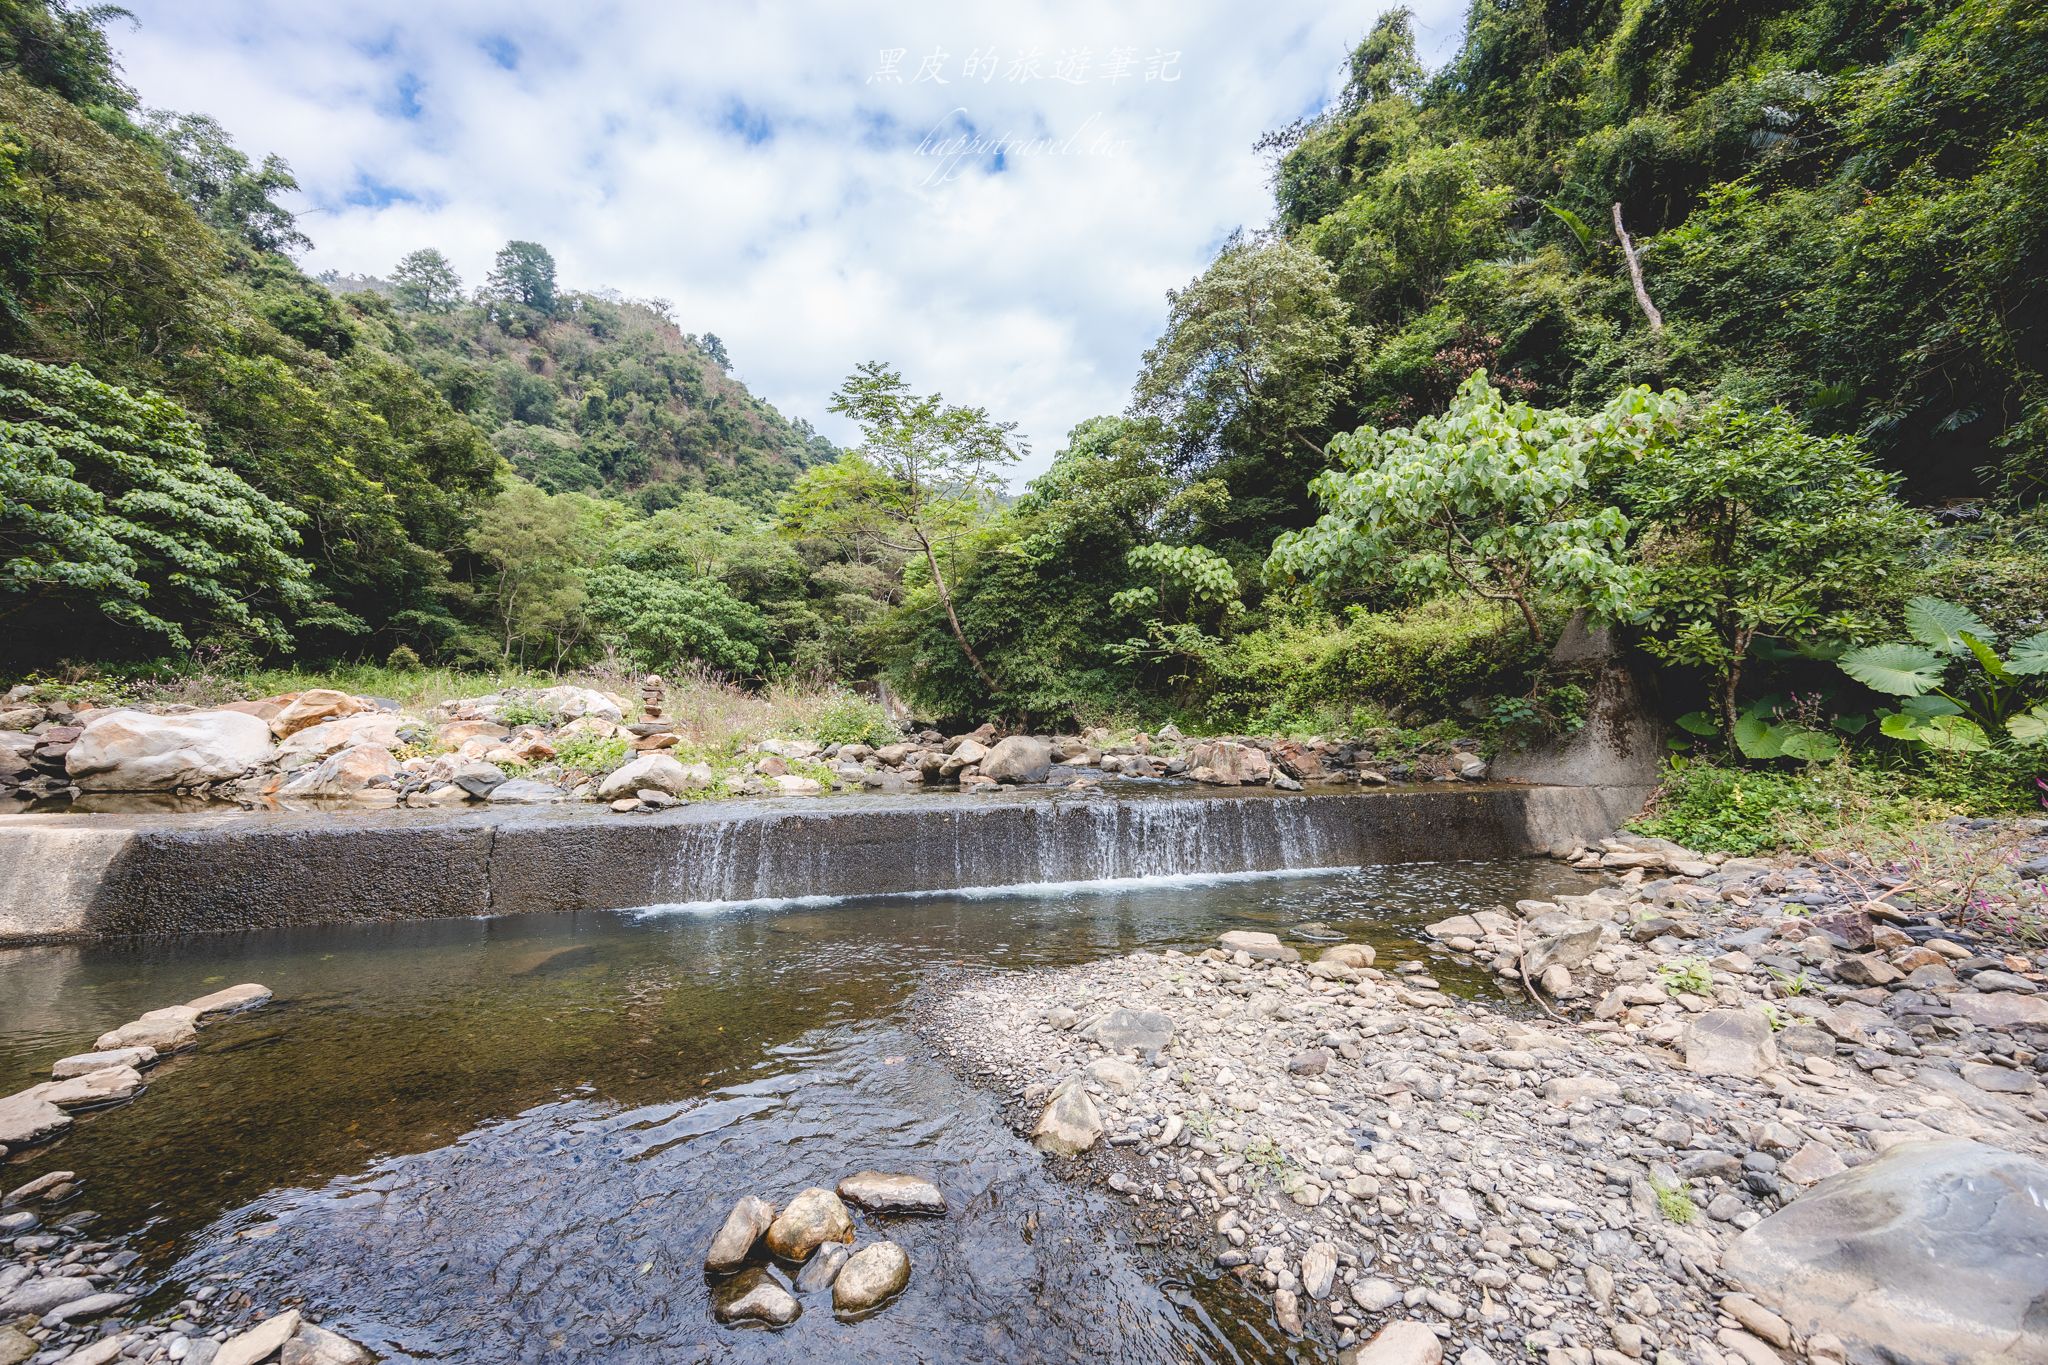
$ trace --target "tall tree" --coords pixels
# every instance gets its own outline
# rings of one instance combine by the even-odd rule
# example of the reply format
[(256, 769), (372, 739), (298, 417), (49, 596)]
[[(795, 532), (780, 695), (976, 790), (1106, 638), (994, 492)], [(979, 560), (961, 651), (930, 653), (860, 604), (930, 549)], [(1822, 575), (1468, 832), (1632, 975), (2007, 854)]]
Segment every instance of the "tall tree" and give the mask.
[(1262, 547), (1274, 521), (1297, 520), (1306, 508), (1307, 479), (1326, 463), (1321, 446), (1325, 423), (1348, 387), (1348, 368), (1357, 340), (1330, 266), (1314, 252), (1286, 240), (1232, 242), (1190, 286), (1170, 294), (1166, 333), (1146, 352), (1132, 403), (1134, 415), (1159, 418), (1172, 432), (1184, 466), (1217, 472), (1234, 494), (1230, 519)]
[(947, 404), (941, 394), (916, 395), (896, 370), (880, 361), (862, 363), (834, 394), (831, 411), (851, 417), (861, 428), (864, 442), (857, 453), (807, 475), (795, 501), (810, 508), (812, 525), (830, 521), (861, 529), (885, 547), (923, 559), (959, 649), (985, 687), (994, 692), (1000, 688), (963, 631), (940, 558), (940, 550), (974, 527), (1000, 487), (999, 469), (1016, 461), (1027, 448), (1015, 436), (1015, 422), (995, 422), (984, 408)]
[(287, 163), (274, 153), (265, 157), (260, 166), (254, 166), (218, 121), (208, 116), (156, 110), (149, 113), (147, 123), (160, 145), (169, 181), (211, 227), (260, 251), (279, 252), (307, 248), (311, 241), (298, 230), (294, 215), (276, 201), (279, 195), (295, 192), (300, 188)]
[(451, 312), (462, 302), (462, 280), (448, 260), (438, 249), (425, 248), (409, 253), (399, 261), (393, 272), (392, 281), (399, 306), (410, 311), (443, 314)]
[(491, 298), (531, 309), (544, 316), (552, 314), (556, 305), (556, 263), (551, 253), (542, 244), (514, 239), (498, 252), (486, 283), (486, 294)]

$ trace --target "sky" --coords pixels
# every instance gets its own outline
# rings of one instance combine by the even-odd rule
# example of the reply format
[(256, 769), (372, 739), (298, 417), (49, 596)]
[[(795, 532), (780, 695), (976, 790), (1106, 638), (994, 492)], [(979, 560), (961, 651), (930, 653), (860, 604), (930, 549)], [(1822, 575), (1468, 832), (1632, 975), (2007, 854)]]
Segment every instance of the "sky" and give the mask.
[[(384, 275), (408, 250), (439, 247), (473, 287), (507, 239), (538, 240), (556, 255), (562, 286), (666, 299), (684, 330), (719, 334), (741, 379), (780, 409), (843, 441), (854, 433), (826, 410), (831, 392), (858, 361), (896, 364), (913, 386), (1018, 422), (1031, 447), (1019, 478), (1043, 470), (1076, 421), (1125, 409), (1142, 354), (1164, 325), (1167, 292), (1196, 276), (1230, 232), (1271, 221), (1269, 166), (1252, 148), (1259, 134), (1317, 109), (1340, 88), (1344, 60), (1386, 0), (965, 5), (794, 0), (770, 5), (358, 0), (354, 3), (128, 0), (137, 24), (113, 23), (110, 37), (144, 106), (214, 115), (255, 158), (275, 151), (293, 166), (307, 270)], [(1414, 6), (1421, 55), (1434, 66), (1454, 50), (1463, 6), (1426, 0)]]

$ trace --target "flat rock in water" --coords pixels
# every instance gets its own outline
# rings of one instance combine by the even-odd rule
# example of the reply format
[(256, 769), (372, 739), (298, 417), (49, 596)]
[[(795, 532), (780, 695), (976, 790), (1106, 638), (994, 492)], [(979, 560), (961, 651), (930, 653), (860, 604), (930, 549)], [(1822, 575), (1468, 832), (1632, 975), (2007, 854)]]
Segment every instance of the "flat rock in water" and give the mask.
[(857, 1313), (876, 1307), (903, 1289), (908, 1283), (911, 1267), (907, 1252), (894, 1242), (882, 1241), (862, 1247), (850, 1256), (833, 1282), (833, 1302), (836, 1313)]
[(943, 1214), (946, 1210), (944, 1196), (933, 1182), (918, 1176), (868, 1170), (846, 1177), (838, 1183), (837, 1192), (842, 1200), (871, 1211), (886, 1213), (906, 1213)]
[(213, 1365), (256, 1365), (277, 1351), (298, 1332), (302, 1315), (296, 1310), (291, 1310), (266, 1320), (262, 1323), (227, 1340), (213, 1358)]
[(135, 1295), (115, 1292), (96, 1292), (68, 1302), (45, 1313), (40, 1320), (42, 1326), (52, 1327), (97, 1317), (127, 1305), (134, 1300)]
[(826, 1243), (803, 1266), (796, 1277), (795, 1283), (798, 1293), (809, 1294), (829, 1288), (852, 1253), (850, 1246), (842, 1243)]
[(83, 1299), (98, 1291), (92, 1281), (81, 1276), (46, 1276), (28, 1281), (0, 1299), (0, 1316), (40, 1316), (66, 1304)]
[(217, 991), (190, 1001), (186, 1007), (196, 1011), (199, 1017), (237, 1012), (258, 1007), (268, 1002), (273, 994), (267, 987), (253, 983), (244, 983)]
[(33, 1093), (43, 1100), (65, 1109), (85, 1108), (122, 1101), (133, 1097), (143, 1086), (143, 1079), (138, 1071), (129, 1066), (111, 1066), (66, 1079), (49, 1082), (34, 1088)]
[(1971, 1140), (1900, 1143), (1864, 1166), (1834, 1175), (1734, 1239), (1723, 1256), (1722, 1271), (1789, 1321), (1796, 1335), (1830, 1332), (1849, 1345), (1851, 1357), (1935, 1362), (2048, 1359), (2048, 1326), (2039, 1307), (2048, 1297), (2048, 1164)]
[(712, 1297), (713, 1315), (718, 1322), (729, 1324), (759, 1322), (776, 1327), (784, 1326), (796, 1320), (802, 1309), (794, 1296), (761, 1267), (746, 1270), (713, 1288)]
[(714, 1238), (706, 1255), (705, 1268), (713, 1273), (723, 1273), (740, 1269), (751, 1254), (755, 1244), (774, 1220), (776, 1211), (770, 1203), (755, 1196), (745, 1196), (738, 1201)]
[(1317, 961), (1353, 970), (1371, 967), (1376, 959), (1376, 952), (1370, 945), (1339, 943), (1323, 950)]
[(1073, 1156), (1092, 1147), (1101, 1137), (1104, 1130), (1100, 1113), (1091, 1099), (1078, 1084), (1069, 1083), (1060, 1088), (1042, 1113), (1031, 1134), (1032, 1141), (1040, 1150), (1057, 1155)]
[(1292, 963), (1300, 961), (1300, 952), (1282, 943), (1273, 933), (1257, 931), (1227, 931), (1220, 936), (1221, 947), (1227, 952), (1243, 952), (1256, 959)]
[(70, 1126), (72, 1120), (62, 1109), (37, 1095), (31, 1090), (0, 1099), (0, 1147), (14, 1149), (40, 1141)]
[(112, 1050), (130, 1047), (148, 1047), (161, 1054), (179, 1050), (197, 1044), (197, 1031), (191, 1019), (172, 1017), (151, 1018), (146, 1016), (103, 1034), (96, 1040), (95, 1049)]
[(775, 1255), (791, 1261), (804, 1261), (821, 1245), (828, 1242), (851, 1243), (855, 1237), (851, 1218), (839, 1197), (834, 1191), (814, 1186), (801, 1192), (772, 1221), (765, 1234), (767, 1248)]
[(281, 1350), (278, 1365), (372, 1365), (373, 1357), (363, 1346), (339, 1334), (308, 1323), (302, 1324), (298, 1332)]
[(60, 1080), (82, 1075), (109, 1067), (124, 1066), (139, 1069), (153, 1063), (157, 1057), (156, 1049), (148, 1047), (125, 1047), (74, 1055), (61, 1059), (52, 1066), (52, 1076)]

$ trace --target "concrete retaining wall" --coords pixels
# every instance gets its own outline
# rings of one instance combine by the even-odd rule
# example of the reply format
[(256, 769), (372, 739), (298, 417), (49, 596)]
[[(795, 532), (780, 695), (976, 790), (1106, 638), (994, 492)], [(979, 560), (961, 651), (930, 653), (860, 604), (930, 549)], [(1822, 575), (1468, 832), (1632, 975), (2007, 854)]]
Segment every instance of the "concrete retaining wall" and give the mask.
[(660, 903), (812, 895), (878, 894), (1097, 878), (1496, 857), (1555, 852), (1607, 832), (1631, 812), (1637, 793), (1598, 787), (1438, 786), (1345, 794), (1202, 793), (1083, 799), (1032, 792), (985, 798), (944, 795), (690, 806), (656, 816), (627, 817), (588, 807), (460, 812), (344, 812), (331, 815), (49, 815), (0, 817), (0, 945), (231, 930), (327, 922), (614, 908)]

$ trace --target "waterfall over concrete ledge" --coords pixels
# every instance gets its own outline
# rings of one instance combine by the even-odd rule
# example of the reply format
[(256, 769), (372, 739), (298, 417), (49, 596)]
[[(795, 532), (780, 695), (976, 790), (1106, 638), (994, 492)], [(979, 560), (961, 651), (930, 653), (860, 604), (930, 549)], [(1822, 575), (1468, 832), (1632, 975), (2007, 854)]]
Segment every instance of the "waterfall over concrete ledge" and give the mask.
[(991, 797), (944, 795), (704, 804), (637, 818), (586, 807), (466, 812), (346, 812), (334, 814), (46, 815), (0, 817), (0, 944), (261, 928), (310, 923), (621, 908), (667, 903), (882, 894), (1114, 878), (1289, 870), (1394, 862), (1496, 858), (1560, 851), (1608, 832), (1631, 810), (1629, 795), (1592, 787), (1444, 785), (1357, 793), (1291, 795), (1257, 791), (1079, 797), (1024, 790)]

